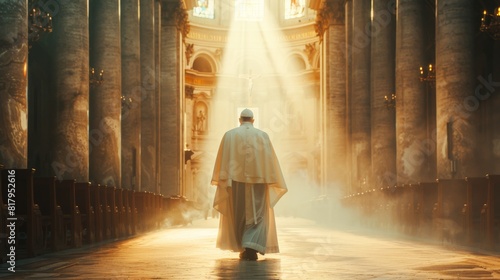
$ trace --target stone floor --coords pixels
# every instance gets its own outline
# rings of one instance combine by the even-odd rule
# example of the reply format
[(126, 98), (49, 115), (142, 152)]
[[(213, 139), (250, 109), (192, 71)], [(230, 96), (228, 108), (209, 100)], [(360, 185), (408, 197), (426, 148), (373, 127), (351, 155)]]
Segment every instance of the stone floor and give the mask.
[(224, 251), (215, 248), (218, 219), (198, 220), (187, 226), (165, 228), (127, 239), (92, 247), (87, 247), (69, 250), (18, 261), (14, 273), (7, 271), (7, 263), (0, 266), (0, 278), (11, 279), (37, 278), (42, 279), (500, 279), (500, 255), (466, 251), (450, 244), (430, 244), (395, 236), (388, 236), (382, 233), (354, 228), (335, 229), (318, 225), (310, 220), (294, 218), (278, 218), (277, 222), (281, 253), (259, 256), (259, 261), (239, 261), (236, 253)]

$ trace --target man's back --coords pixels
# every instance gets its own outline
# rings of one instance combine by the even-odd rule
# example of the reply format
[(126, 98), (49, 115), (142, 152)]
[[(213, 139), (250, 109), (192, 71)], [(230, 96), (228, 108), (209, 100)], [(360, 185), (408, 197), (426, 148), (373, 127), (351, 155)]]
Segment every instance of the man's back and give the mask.
[(276, 182), (273, 160), (274, 152), (269, 137), (267, 133), (254, 127), (251, 123), (245, 122), (238, 127), (230, 130), (224, 135), (219, 152), (222, 152), (222, 170), (227, 170), (228, 174), (228, 179), (241, 182), (258, 183), (272, 183)]

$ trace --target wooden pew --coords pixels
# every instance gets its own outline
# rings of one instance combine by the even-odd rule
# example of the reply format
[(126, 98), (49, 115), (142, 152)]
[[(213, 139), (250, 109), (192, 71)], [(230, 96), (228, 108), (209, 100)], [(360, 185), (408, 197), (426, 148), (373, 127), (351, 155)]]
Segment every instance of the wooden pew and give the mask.
[(42, 227), (44, 235), (43, 245), (44, 251), (51, 250), (56, 251), (64, 248), (65, 233), (63, 224), (64, 220), (61, 208), (56, 202), (56, 177), (35, 177), (33, 186), (34, 192), (34, 201), (39, 206), (42, 216)]
[(161, 228), (163, 225), (166, 218), (165, 214), (166, 210), (165, 212), (163, 201), (164, 203), (163, 195), (159, 194), (156, 194), (157, 200), (157, 204), (158, 218), (157, 216), (158, 226)]
[(482, 247), (486, 246), (486, 218), (488, 194), (488, 179), (485, 177), (466, 177), (465, 179), (467, 183), (467, 209), (466, 224), (467, 222), (466, 240), (467, 244)]
[(102, 185), (100, 186), (99, 187), (100, 197), (100, 201), (103, 213), (102, 218), (102, 220), (103, 240), (106, 240), (112, 238), (112, 212), (110, 204), (107, 190), (107, 186), (103, 185)]
[(135, 200), (136, 196), (136, 192), (134, 190), (130, 190), (128, 193), (129, 199), (129, 203), (131, 211), (131, 234), (134, 235), (135, 235), (137, 231), (138, 221), (138, 213)]
[(467, 182), (463, 179), (438, 179), (438, 212), (437, 229), (438, 237), (443, 241), (448, 241), (452, 243), (464, 243), (467, 230), (467, 215), (469, 215), (467, 196)]
[(101, 196), (101, 185), (92, 183), (90, 186), (90, 195), (91, 203), (93, 207), (94, 211), (95, 231), (95, 242), (102, 242), (105, 238), (105, 231), (104, 222), (105, 210), (103, 207)]
[(500, 175), (494, 175), (488, 174), (486, 176), (488, 180), (488, 191), (487, 216), (487, 230), (487, 241), (490, 249), (497, 250), (500, 246), (500, 183)]
[(132, 235), (132, 210), (130, 201), (130, 197), (129, 193), (132, 191), (124, 188), (122, 191), (122, 197), (124, 212), (125, 212), (124, 219), (124, 234), (127, 236)]
[(79, 207), (81, 217), (82, 237), (82, 242), (86, 244), (93, 244), (96, 240), (96, 223), (95, 218), (94, 205), (91, 199), (91, 182), (77, 182), (75, 185), (75, 195), (76, 203)]
[(82, 229), (81, 216), (80, 212), (79, 207), (76, 203), (76, 190), (75, 186), (76, 182), (75, 180), (65, 180), (59, 181), (59, 179), (56, 183), (56, 199), (57, 205), (61, 207), (62, 212), (64, 220), (63, 226), (65, 235), (64, 236), (64, 245), (66, 248), (77, 247), (81, 247), (82, 243)]
[(108, 207), (109, 205), (110, 213), (110, 219), (108, 220), (110, 228), (111, 234), (111, 238), (117, 238), (118, 236), (118, 232), (119, 216), (118, 209), (116, 205), (115, 194), (116, 187), (112, 186), (107, 186), (106, 189), (107, 196), (106, 196)]
[[(34, 257), (42, 252), (43, 235), (42, 228), (42, 218), (39, 207), (34, 201), (33, 178), (35, 171), (34, 169), (0, 169), (1, 176), (0, 181), (1, 192), (0, 192), (3, 217), (2, 224), (2, 232), (5, 234), (2, 239), (3, 245), (10, 234), (10, 229), (5, 226), (12, 221), (15, 225), (15, 233), (16, 259), (28, 257)], [(9, 247), (4, 248), (6, 254), (2, 254), (2, 258), (6, 258), (7, 262), (9, 257), (7, 255), (10, 251), (10, 245), (6, 245)], [(14, 193), (14, 195), (9, 196), (9, 193)], [(15, 211), (12, 213), (8, 209)]]
[(116, 228), (116, 237), (121, 237), (125, 236), (125, 228), (126, 212), (124, 207), (123, 198), (123, 190), (120, 188), (115, 188), (114, 190), (116, 218), (115, 224)]
[(406, 205), (405, 223), (406, 225), (405, 229), (405, 233), (413, 235), (415, 234), (419, 227), (419, 213), (420, 209), (418, 209), (418, 184), (412, 183), (414, 184), (409, 184), (404, 186), (408, 189), (406, 189), (407, 196)]
[(147, 230), (147, 206), (146, 197), (147, 193), (143, 191), (139, 192), (135, 192), (135, 204), (137, 211), (137, 230), (143, 232)]
[(153, 212), (153, 219), (152, 224), (153, 228), (159, 228), (161, 224), (160, 221), (160, 199), (159, 201), (160, 196), (159, 194), (153, 193), (152, 192), (151, 197), (154, 211)]
[(427, 237), (435, 237), (435, 225), (436, 221), (438, 196), (438, 189), (437, 182), (420, 182), (415, 192), (419, 217), (418, 218), (418, 222), (419, 226), (418, 233), (420, 236)]

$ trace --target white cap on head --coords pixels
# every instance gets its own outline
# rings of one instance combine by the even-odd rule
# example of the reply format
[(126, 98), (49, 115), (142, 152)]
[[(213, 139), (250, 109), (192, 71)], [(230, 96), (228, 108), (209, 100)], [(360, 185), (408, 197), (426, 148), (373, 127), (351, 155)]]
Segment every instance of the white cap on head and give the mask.
[(253, 112), (249, 109), (245, 109), (241, 112), (240, 117), (242, 118), (247, 117), (252, 118), (254, 117)]

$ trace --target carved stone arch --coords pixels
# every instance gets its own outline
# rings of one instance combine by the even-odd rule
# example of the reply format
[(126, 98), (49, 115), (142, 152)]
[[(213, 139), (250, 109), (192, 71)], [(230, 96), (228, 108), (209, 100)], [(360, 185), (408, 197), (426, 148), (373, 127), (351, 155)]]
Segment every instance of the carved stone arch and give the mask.
[(292, 72), (297, 72), (295, 73), (302, 72), (308, 70), (310, 66), (309, 65), (308, 60), (306, 56), (303, 52), (296, 51), (289, 54), (286, 60), (287, 62), (286, 69), (288, 69)]
[(216, 60), (209, 52), (203, 51), (199, 51), (201, 52), (197, 52), (193, 55), (193, 59), (191, 59), (191, 65), (188, 67), (199, 72), (212, 73), (217, 73), (218, 71), (218, 66), (216, 62)]

